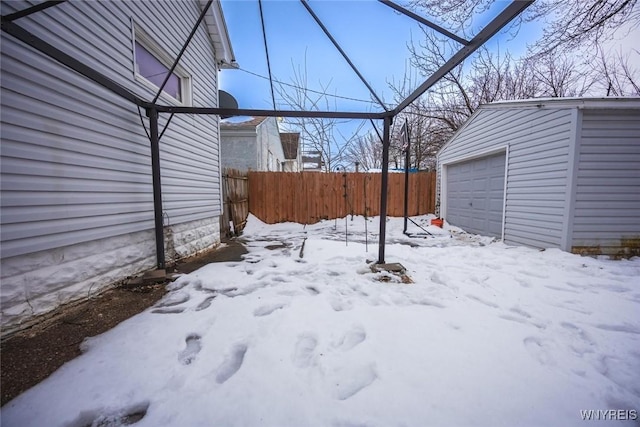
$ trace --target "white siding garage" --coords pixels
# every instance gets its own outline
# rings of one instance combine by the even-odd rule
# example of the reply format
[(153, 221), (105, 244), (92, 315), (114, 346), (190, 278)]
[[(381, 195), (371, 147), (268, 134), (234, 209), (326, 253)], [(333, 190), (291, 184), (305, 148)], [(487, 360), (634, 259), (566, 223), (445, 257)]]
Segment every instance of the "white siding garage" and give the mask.
[[(438, 214), (451, 223), (473, 233), (502, 237), (505, 243), (544, 248), (556, 248), (577, 253), (624, 255), (640, 255), (640, 162), (640, 98), (603, 98), (597, 99), (555, 98), (493, 103), (480, 107), (438, 153)], [(498, 172), (503, 166), (503, 176)]]
[(451, 224), (458, 226), (470, 232), (501, 238), (504, 198), (504, 185), (506, 153), (499, 154), (447, 165), (445, 174), (446, 178), (448, 219)]

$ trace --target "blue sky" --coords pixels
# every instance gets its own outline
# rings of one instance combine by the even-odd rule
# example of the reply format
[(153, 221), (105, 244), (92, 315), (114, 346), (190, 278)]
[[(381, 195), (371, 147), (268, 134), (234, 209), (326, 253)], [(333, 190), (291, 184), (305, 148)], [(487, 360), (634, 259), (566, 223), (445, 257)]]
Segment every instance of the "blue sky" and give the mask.
[[(273, 79), (292, 84), (293, 67), (304, 67), (306, 62), (308, 88), (314, 90), (329, 85), (330, 92), (343, 98), (333, 98), (329, 111), (381, 111), (381, 107), (371, 100), (370, 93), (298, 0), (262, 0)], [(410, 66), (407, 45), (412, 39), (418, 41), (423, 37), (419, 23), (374, 0), (310, 0), (309, 4), (379, 96), (391, 107), (395, 107), (388, 81), (399, 81)], [(261, 109), (273, 109), (268, 80), (248, 73), (243, 70), (266, 77), (268, 73), (258, 4), (258, 0), (222, 0), (222, 5), (236, 59), (241, 70), (222, 70), (220, 80), (220, 88), (230, 93), (237, 99), (240, 108)], [(488, 42), (487, 46), (493, 51), (510, 52), (516, 56), (523, 54), (527, 46), (539, 37), (543, 23), (532, 23), (522, 27), (516, 35), (504, 30)], [(510, 2), (498, 0), (490, 10), (475, 19), (466, 37), (472, 37)], [(633, 34), (621, 31), (620, 37), (626, 40), (610, 44), (613, 48), (626, 50), (635, 47)], [(342, 134), (347, 135), (355, 132), (361, 121), (353, 121), (341, 128)], [(440, 22), (435, 18), (424, 16), (445, 28), (449, 28), (446, 22)], [(361, 134), (371, 130), (371, 125), (365, 122)], [(419, 85), (426, 77), (418, 77), (414, 84)], [(278, 104), (278, 108), (288, 109), (286, 105)], [(361, 102), (344, 98), (352, 98), (367, 101)], [(640, 31), (636, 28), (635, 35), (640, 37)], [(395, 1), (400, 5), (407, 2)]]
[[(419, 40), (422, 36), (420, 25), (412, 19), (398, 13), (379, 2), (371, 0), (349, 1), (313, 0), (308, 3), (379, 96), (387, 103), (393, 104), (387, 81), (402, 79), (410, 57), (406, 44), (412, 39)], [(273, 78), (291, 84), (293, 66), (307, 67), (308, 88), (320, 90), (321, 86), (329, 85), (332, 93), (344, 97), (371, 101), (370, 93), (298, 0), (264, 0), (263, 9)], [(235, 96), (241, 108), (271, 109), (272, 104), (268, 80), (249, 74), (242, 69), (267, 77), (268, 73), (258, 5), (257, 1), (222, 0), (222, 5), (236, 58), (242, 70), (224, 70), (221, 74), (220, 87)], [(522, 51), (535, 32), (530, 28), (520, 32), (515, 39), (507, 34), (496, 37), (492, 45)], [(379, 111), (380, 107), (371, 102), (359, 102), (337, 97), (331, 109), (346, 111)], [(508, 3), (497, 1), (496, 8), (475, 20), (474, 25), (479, 29)], [(446, 23), (437, 23), (446, 28)]]

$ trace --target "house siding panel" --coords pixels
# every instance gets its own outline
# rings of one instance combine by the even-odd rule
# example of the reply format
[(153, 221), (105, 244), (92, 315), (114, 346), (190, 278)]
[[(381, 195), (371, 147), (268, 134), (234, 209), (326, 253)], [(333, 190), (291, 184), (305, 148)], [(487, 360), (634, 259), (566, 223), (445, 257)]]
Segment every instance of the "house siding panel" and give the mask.
[(242, 170), (263, 171), (282, 171), (285, 158), (277, 120), (275, 117), (254, 117), (250, 121), (237, 123), (229, 122), (223, 124), (221, 131), (222, 161), (223, 167)]
[(542, 247), (560, 247), (564, 205), (558, 202), (566, 198), (567, 169), (572, 123), (571, 108), (489, 108), (482, 110), (454, 136), (439, 154), (439, 174), (443, 164), (472, 157), (503, 147), (509, 146), (504, 233), (506, 243)]
[(617, 253), (623, 245), (621, 240), (640, 239), (640, 191), (640, 167), (640, 110), (588, 110), (583, 113), (582, 137), (580, 142), (572, 244), (574, 250), (581, 251), (577, 248), (598, 247), (605, 253)]
[[(38, 227), (29, 226), (30, 221), (7, 212), (3, 217), (3, 257), (21, 255), (27, 246), (15, 240), (34, 238), (47, 230), (46, 221), (75, 220), (66, 228), (50, 227), (49, 234), (102, 227), (101, 215), (113, 216), (114, 203), (120, 203), (117, 234), (154, 228), (149, 144), (135, 107), (76, 73), (54, 62), (3, 33), (2, 89), (3, 93), (2, 116), (2, 188), (3, 206), (18, 208), (23, 203), (36, 203), (45, 193), (52, 202), (45, 217), (40, 217)], [(134, 79), (132, 53), (132, 21), (148, 21), (147, 16), (156, 16), (157, 27), (146, 28), (170, 54), (176, 55), (200, 11), (196, 3), (170, 2), (159, 3), (162, 9), (143, 2), (68, 2), (20, 20), (19, 24), (143, 97), (153, 97), (153, 91)], [(161, 141), (161, 160), (165, 213), (172, 223), (193, 221), (219, 215), (218, 124), (216, 118), (203, 116), (176, 116)], [(205, 29), (201, 27), (180, 64), (191, 74), (194, 105), (216, 105), (216, 70), (214, 53)], [(55, 237), (56, 244), (45, 245), (42, 249), (78, 243), (83, 233)], [(26, 2), (3, 3), (3, 14), (29, 6)], [(184, 23), (170, 31), (169, 16)], [(86, 204), (77, 192), (92, 193)], [(161, 127), (166, 123), (167, 116), (161, 118)], [(189, 199), (185, 200), (185, 189), (189, 189)], [(104, 196), (101, 204), (95, 192)], [(188, 201), (198, 201), (197, 207)]]
[[(262, 151), (259, 153), (260, 163), (259, 170), (268, 171), (282, 171), (282, 163), (285, 159), (276, 118), (268, 118), (258, 126), (258, 149)], [(271, 158), (269, 155), (271, 152)]]
[[(142, 123), (148, 130), (149, 120), (134, 105), (2, 32), (1, 178), (2, 216), (2, 302), (3, 324), (50, 309), (49, 304), (65, 302), (79, 295), (79, 283), (91, 283), (94, 291), (113, 281), (155, 266), (153, 208), (150, 145)], [(197, 1), (138, 2), (105, 1), (101, 2), (66, 2), (21, 19), (16, 23), (141, 97), (151, 100), (156, 93), (134, 77), (133, 46), (133, 23), (139, 26), (173, 57), (179, 52), (201, 10)], [(221, 209), (218, 132), (219, 124), (216, 116), (175, 115), (160, 142), (164, 217), (168, 258), (186, 256), (219, 242), (218, 218)], [(193, 106), (217, 106), (217, 70), (214, 50), (205, 27), (201, 25), (179, 64), (190, 74)], [(22, 285), (39, 277), (37, 270), (25, 271), (29, 259), (43, 260), (38, 272), (48, 271), (58, 265), (78, 274), (87, 259), (101, 256), (103, 248), (121, 248), (129, 244), (128, 250), (112, 251), (109, 259), (112, 264), (100, 263), (86, 280), (56, 275), (35, 292)], [(3, 15), (32, 6), (33, 2), (14, 1), (1, 3)], [(159, 102), (172, 105), (178, 102), (162, 95)], [(62, 253), (64, 262), (49, 255), (50, 251)], [(160, 130), (167, 122), (168, 114), (160, 115)], [(25, 305), (25, 298), (30, 298), (31, 309)], [(119, 274), (106, 273), (110, 268)]]
[(245, 171), (248, 170), (258, 170), (258, 159), (257, 161), (258, 152), (256, 135), (255, 131), (239, 134), (222, 130), (221, 133), (221, 149), (222, 163), (224, 168), (231, 168)]

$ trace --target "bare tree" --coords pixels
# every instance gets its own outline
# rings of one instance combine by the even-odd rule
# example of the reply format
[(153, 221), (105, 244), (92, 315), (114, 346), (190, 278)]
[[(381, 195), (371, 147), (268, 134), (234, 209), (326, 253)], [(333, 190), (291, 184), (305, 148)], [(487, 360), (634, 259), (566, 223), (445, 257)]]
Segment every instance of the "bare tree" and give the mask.
[(545, 54), (559, 50), (568, 52), (579, 47), (583, 48), (587, 47), (594, 48), (611, 37), (614, 32), (623, 24), (627, 23), (637, 26), (640, 22), (640, 10), (637, 6), (637, 0), (566, 0), (562, 1), (544, 0), (535, 3), (529, 15), (524, 16), (526, 20), (531, 21), (545, 19), (548, 24), (544, 27), (542, 38), (533, 46), (532, 53), (537, 54)]
[[(637, 6), (637, 0), (538, 0), (513, 22), (512, 27), (516, 31), (523, 22), (538, 21), (546, 21), (542, 36), (533, 47), (532, 53), (543, 54), (560, 50), (569, 51), (577, 47), (594, 46), (609, 38), (621, 25), (626, 23), (636, 26), (640, 23), (640, 10)], [(497, 0), (411, 0), (410, 5), (426, 14), (449, 24), (454, 31), (460, 31), (469, 27), (474, 17), (488, 10)]]
[[(484, 46), (473, 56), (449, 72), (427, 92), (405, 110), (392, 128), (392, 154), (394, 147), (393, 142), (405, 117), (409, 121), (412, 132), (411, 162), (414, 167), (425, 168), (432, 162), (438, 149), (464, 124), (480, 105), (496, 101), (548, 97), (584, 96), (589, 94), (618, 95), (638, 94), (638, 72), (630, 64), (628, 57), (605, 55), (600, 43), (615, 30), (618, 23), (625, 18), (640, 24), (640, 17), (636, 8), (636, 0), (587, 1), (577, 0), (558, 2), (551, 0), (540, 1), (520, 19), (527, 20), (547, 18), (550, 22), (543, 37), (525, 58), (516, 59), (508, 52), (490, 51)], [(431, 29), (423, 29), (423, 37), (416, 42), (412, 40), (408, 45), (412, 65), (418, 72), (410, 75), (406, 71), (403, 80), (388, 82), (397, 102), (405, 98), (417, 85), (417, 78), (432, 75), (461, 47), (453, 40), (437, 35)], [(464, 32), (473, 16), (487, 10), (495, 0), (414, 0), (412, 4), (453, 23), (458, 30)], [(579, 63), (569, 50), (590, 43), (600, 52), (596, 68), (593, 61)]]
[(537, 89), (533, 96), (552, 97), (575, 97), (582, 96), (588, 93), (594, 82), (588, 71), (576, 64), (575, 59), (568, 57), (564, 54), (558, 54), (550, 53), (550, 54), (533, 58), (527, 58), (522, 61), (530, 65), (526, 68), (531, 74), (532, 78), (536, 81)]
[(621, 52), (608, 53), (603, 49), (599, 49), (599, 53), (595, 62), (592, 74), (594, 85), (599, 94), (607, 96), (640, 96), (640, 72), (630, 64), (630, 59), (629, 55), (624, 56)]
[(359, 136), (346, 148), (344, 158), (345, 161), (355, 165), (356, 161), (363, 170), (366, 171), (373, 169), (378, 169), (382, 167), (382, 144), (378, 136), (374, 131), (362, 136)]
[[(483, 47), (477, 54), (449, 72), (424, 95), (419, 98), (402, 113), (401, 120), (395, 122), (392, 134), (396, 134), (405, 118), (409, 121), (412, 132), (412, 145), (411, 161), (413, 167), (428, 168), (433, 164), (436, 153), (461, 125), (465, 123), (480, 105), (502, 100), (511, 100), (543, 97), (582, 96), (593, 86), (593, 77), (577, 65), (575, 61), (562, 54), (516, 60), (509, 53), (493, 52)], [(423, 42), (410, 44), (411, 63), (423, 75), (430, 75), (444, 62), (456, 47), (452, 41), (438, 37), (429, 30), (425, 30)], [(391, 82), (390, 86), (397, 101), (403, 99), (416, 85), (416, 75), (405, 73), (404, 80)]]
[[(316, 118), (287, 118), (284, 123), (299, 132), (305, 153), (319, 153), (321, 169), (325, 171), (331, 171), (343, 164), (345, 151), (357, 137), (364, 125), (361, 121), (349, 135), (344, 134), (342, 129), (350, 120)], [(330, 86), (331, 82), (325, 84), (319, 83), (320, 90), (309, 90), (306, 65), (306, 59), (303, 66), (293, 66), (293, 76), (290, 84), (277, 83), (274, 87), (280, 102), (284, 104), (289, 108), (296, 110), (315, 111), (336, 109), (336, 104), (331, 102)]]

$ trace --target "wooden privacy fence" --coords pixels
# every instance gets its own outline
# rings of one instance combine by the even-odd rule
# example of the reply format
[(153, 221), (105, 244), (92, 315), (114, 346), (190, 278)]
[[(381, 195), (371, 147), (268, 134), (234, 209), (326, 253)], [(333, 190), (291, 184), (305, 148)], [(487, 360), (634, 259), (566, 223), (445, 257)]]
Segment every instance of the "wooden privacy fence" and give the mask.
[[(294, 222), (306, 224), (315, 223), (323, 219), (341, 218), (350, 215), (376, 216), (380, 214), (381, 173), (333, 173), (311, 172), (294, 173), (282, 172), (249, 172), (249, 211), (263, 221), (270, 224), (282, 222)], [(435, 206), (435, 185), (436, 177), (434, 172), (418, 172), (409, 174), (409, 194), (408, 212), (410, 216), (433, 213)], [(399, 217), (404, 216), (404, 189), (405, 175), (392, 172), (389, 176), (387, 215)]]
[[(223, 214), (221, 218), (221, 234), (227, 236), (240, 234), (245, 226), (249, 211), (249, 204), (248, 199), (249, 195), (248, 180), (247, 173), (234, 169), (227, 168), (223, 170), (222, 178), (223, 204)], [(230, 221), (234, 227), (232, 231)]]

